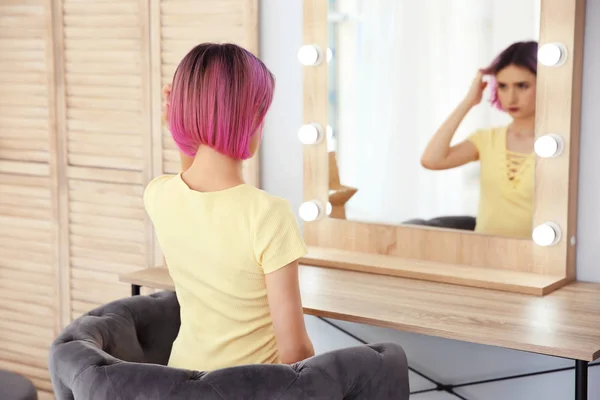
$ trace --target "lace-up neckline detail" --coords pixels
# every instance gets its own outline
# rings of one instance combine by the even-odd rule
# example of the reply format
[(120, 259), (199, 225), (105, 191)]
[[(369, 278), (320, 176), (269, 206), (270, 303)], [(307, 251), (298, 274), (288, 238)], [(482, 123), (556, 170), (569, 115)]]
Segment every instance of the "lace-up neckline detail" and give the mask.
[(521, 171), (526, 168), (526, 162), (529, 156), (528, 154), (514, 152), (506, 149), (505, 166), (505, 170), (507, 179), (515, 185), (519, 183), (520, 179)]

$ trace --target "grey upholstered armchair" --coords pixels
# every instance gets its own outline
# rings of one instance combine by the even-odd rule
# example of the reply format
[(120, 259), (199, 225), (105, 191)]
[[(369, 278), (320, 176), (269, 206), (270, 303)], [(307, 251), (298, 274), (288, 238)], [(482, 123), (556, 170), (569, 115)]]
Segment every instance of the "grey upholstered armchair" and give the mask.
[(251, 365), (228, 368), (207, 373), (166, 367), (171, 347), (179, 329), (179, 305), (173, 292), (162, 292), (148, 296), (136, 296), (116, 301), (100, 307), (72, 322), (53, 343), (50, 351), (49, 368), (57, 400), (88, 400), (129, 399), (160, 400), (174, 399), (231, 400), (309, 399), (330, 400), (354, 399), (375, 400), (405, 400), (409, 398), (408, 366), (405, 354), (397, 344), (381, 344), (348, 348), (319, 355), (294, 365)]

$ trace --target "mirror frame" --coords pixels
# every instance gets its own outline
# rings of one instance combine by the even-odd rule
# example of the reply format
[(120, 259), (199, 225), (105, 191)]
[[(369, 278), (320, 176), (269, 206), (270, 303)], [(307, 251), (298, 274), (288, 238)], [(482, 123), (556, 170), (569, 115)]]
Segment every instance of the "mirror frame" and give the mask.
[[(538, 64), (535, 138), (548, 134), (556, 134), (562, 137), (564, 145), (561, 155), (551, 158), (540, 158), (536, 154), (534, 208), (534, 227), (550, 220), (561, 229), (560, 240), (552, 246), (539, 246), (531, 240), (481, 235), (469, 232), (410, 225), (394, 226), (328, 218), (323, 206), (318, 220), (304, 222), (304, 237), (310, 251), (300, 262), (306, 264), (457, 284), (538, 295), (544, 295), (576, 279), (576, 245), (579, 141), (585, 10), (585, 0), (541, 0), (540, 33), (539, 45), (561, 43), (567, 50), (566, 62), (556, 67)], [(326, 139), (313, 144), (304, 144), (304, 201), (328, 204), (329, 182), (329, 160)], [(315, 65), (303, 66), (303, 124), (316, 123), (323, 127), (327, 126), (327, 63), (323, 61)], [(327, 33), (328, 0), (303, 0), (303, 45), (315, 45), (324, 50), (328, 48)]]

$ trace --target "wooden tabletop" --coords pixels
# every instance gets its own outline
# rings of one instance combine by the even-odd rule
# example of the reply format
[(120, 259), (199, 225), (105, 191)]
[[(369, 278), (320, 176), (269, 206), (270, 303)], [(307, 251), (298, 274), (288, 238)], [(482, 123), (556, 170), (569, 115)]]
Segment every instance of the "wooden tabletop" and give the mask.
[[(575, 359), (592, 361), (600, 357), (600, 284), (576, 282), (543, 297), (519, 294), (357, 272), (308, 266), (300, 266), (300, 282), (304, 309), (306, 314), (390, 328), (433, 336)], [(152, 268), (121, 276), (120, 281), (147, 287), (174, 290), (173, 283), (166, 268)]]

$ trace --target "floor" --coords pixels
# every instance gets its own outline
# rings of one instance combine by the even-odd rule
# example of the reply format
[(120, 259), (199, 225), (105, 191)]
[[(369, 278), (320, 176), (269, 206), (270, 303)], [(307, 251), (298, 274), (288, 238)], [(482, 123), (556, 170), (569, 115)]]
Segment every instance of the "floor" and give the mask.
[[(543, 356), (497, 348), (429, 337), (413, 334), (408, 335), (385, 329), (350, 324), (336, 321), (335, 324), (347, 331), (351, 336), (341, 331), (328, 323), (313, 317), (306, 317), (306, 324), (316, 352), (319, 353), (362, 344), (357, 339), (373, 342), (391, 341), (401, 343), (405, 349), (411, 366), (434, 378), (449, 384), (456, 384), (492, 378), (572, 366), (573, 362), (569, 360), (548, 358)], [(410, 400), (529, 400), (533, 399), (556, 400), (568, 400), (574, 398), (574, 372), (573, 370), (462, 387), (455, 390), (460, 397), (444, 392), (434, 391), (412, 395)], [(600, 399), (600, 365), (589, 369), (588, 381), (589, 385), (589, 399)], [(433, 389), (436, 385), (410, 371), (409, 375), (411, 392)], [(599, 360), (593, 364), (600, 364)]]

